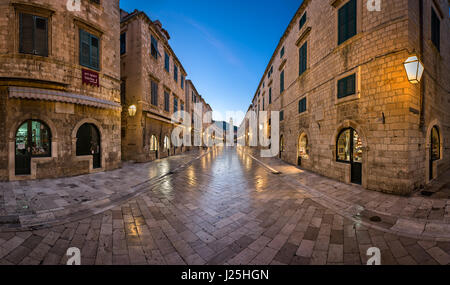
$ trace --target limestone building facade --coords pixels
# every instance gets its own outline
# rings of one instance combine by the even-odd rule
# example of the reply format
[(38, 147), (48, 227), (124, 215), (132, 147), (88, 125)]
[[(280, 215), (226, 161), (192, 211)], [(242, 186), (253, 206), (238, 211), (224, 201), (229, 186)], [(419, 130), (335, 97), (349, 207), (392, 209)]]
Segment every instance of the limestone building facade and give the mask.
[[(153, 21), (143, 12), (136, 10), (132, 14), (121, 10), (121, 48), (122, 110), (122, 155), (124, 160), (144, 162), (182, 153), (188, 149), (184, 147), (175, 147), (171, 140), (172, 130), (181, 123), (177, 124), (172, 123), (172, 115), (178, 111), (186, 110), (186, 78), (187, 74), (183, 66), (170, 46), (168, 42), (170, 38), (169, 34), (158, 20)], [(130, 106), (135, 106), (136, 114), (130, 115)]]
[(113, 169), (121, 165), (120, 138), (120, 64), (119, 43), (120, 27), (119, 0), (102, 1), (82, 0), (79, 9), (68, 9), (66, 1), (54, 0), (26, 1), (0, 0), (0, 181), (50, 178), (83, 174)]
[[(370, 8), (365, 0), (305, 0), (299, 8), (282, 37), (265, 71), (252, 101), (250, 111), (280, 111), (280, 158), (290, 163), (342, 182), (360, 184), (367, 189), (404, 195), (421, 188), (450, 168), (450, 24), (448, 0), (394, 1), (381, 1), (381, 11)], [(422, 62), (425, 70), (419, 84), (409, 82), (403, 63), (412, 56), (417, 56)], [(259, 123), (270, 124), (270, 120)]]

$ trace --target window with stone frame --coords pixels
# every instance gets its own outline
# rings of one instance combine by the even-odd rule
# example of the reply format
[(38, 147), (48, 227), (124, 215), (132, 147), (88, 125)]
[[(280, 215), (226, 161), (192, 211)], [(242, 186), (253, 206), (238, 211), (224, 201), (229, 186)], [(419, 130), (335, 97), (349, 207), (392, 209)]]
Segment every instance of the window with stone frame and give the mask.
[(305, 12), (301, 18), (300, 17), (299, 26), (299, 30), (303, 29), (302, 28), (306, 23), (307, 17), (307, 13), (305, 10)]
[(306, 112), (307, 108), (307, 101), (306, 97), (302, 99), (299, 102), (298, 110), (299, 114)]
[(125, 32), (121, 34), (120, 39), (120, 54), (122, 55), (126, 53), (126, 32)]
[(341, 44), (351, 38), (357, 34), (357, 0), (351, 0), (344, 4), (338, 11), (338, 44)]
[(164, 111), (169, 112), (170, 112), (170, 96), (169, 92), (165, 91), (164, 92)]
[(158, 47), (158, 42), (152, 35), (151, 37), (151, 56), (156, 59), (158, 59), (159, 54)]
[(339, 99), (356, 94), (356, 74), (352, 74), (352, 75), (346, 77), (339, 80), (338, 83), (338, 99)]
[(79, 42), (80, 48), (80, 65), (93, 69), (98, 71), (100, 66), (100, 39), (96, 36), (81, 29), (79, 30), (80, 44)]
[(440, 19), (436, 12), (435, 12), (434, 8), (431, 8), (431, 40), (433, 44), (434, 44), (438, 51), (440, 51)]
[(307, 67), (307, 42), (305, 42), (301, 48), (299, 50), (299, 76), (303, 74), (306, 71)]
[(48, 18), (25, 13), (19, 13), (19, 52), (25, 54), (30, 54), (47, 57), (48, 55)]
[(154, 106), (158, 106), (158, 83), (152, 80), (151, 81), (151, 104)]
[(270, 86), (269, 91), (269, 105), (272, 104), (272, 89)]
[(178, 112), (178, 98), (174, 97), (174, 113)]
[(174, 78), (175, 82), (178, 82), (178, 67), (174, 62)]
[(284, 69), (280, 74), (280, 93), (283, 93), (285, 89), (285, 76)]
[(170, 57), (168, 53), (166, 51), (165, 54), (165, 70), (168, 72), (170, 72)]

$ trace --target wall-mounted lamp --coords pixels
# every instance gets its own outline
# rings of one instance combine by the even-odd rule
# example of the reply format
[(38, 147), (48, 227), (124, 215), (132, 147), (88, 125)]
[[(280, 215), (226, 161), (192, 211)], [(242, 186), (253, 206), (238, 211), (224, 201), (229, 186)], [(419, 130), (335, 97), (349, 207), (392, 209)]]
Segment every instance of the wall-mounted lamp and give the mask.
[(424, 66), (422, 62), (420, 61), (416, 55), (413, 55), (407, 59), (404, 63), (404, 65), (407, 75), (409, 82), (413, 84), (418, 84), (420, 81), (423, 75), (424, 70)]
[(130, 117), (134, 117), (135, 116), (137, 111), (137, 107), (135, 105), (131, 105), (130, 107), (129, 105), (128, 112)]

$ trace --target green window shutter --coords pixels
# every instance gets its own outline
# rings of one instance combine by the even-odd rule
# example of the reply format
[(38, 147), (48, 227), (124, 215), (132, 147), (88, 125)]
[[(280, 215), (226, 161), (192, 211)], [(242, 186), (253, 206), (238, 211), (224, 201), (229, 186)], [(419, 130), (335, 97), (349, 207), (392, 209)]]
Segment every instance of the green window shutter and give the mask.
[(338, 81), (338, 98), (343, 98), (352, 95), (356, 94), (356, 74), (353, 74)]
[(20, 13), (20, 45), (19, 49), (20, 53), (31, 54), (35, 53), (34, 52), (34, 18), (33, 16), (28, 14)]
[(165, 70), (168, 72), (170, 72), (170, 58), (168, 54), (167, 53), (166, 51), (165, 53)]
[(349, 5), (348, 12), (348, 19), (347, 26), (348, 24), (347, 37), (350, 38), (357, 34), (357, 1), (355, 0), (349, 0), (351, 1), (347, 4)]
[(284, 81), (284, 70), (283, 70), (280, 75), (280, 93), (283, 93), (285, 88)]
[(300, 58), (299, 67), (299, 75), (303, 74), (306, 70), (307, 66), (307, 41), (299, 50), (299, 60)]
[(440, 50), (440, 20), (437, 15), (433, 8), (431, 8), (431, 40), (439, 52)]
[(34, 50), (36, 55), (44, 56), (48, 56), (48, 20), (45, 18), (35, 16), (35, 21), (34, 26), (35, 24), (34, 33)]
[(90, 64), (90, 37), (88, 33), (82, 30), (80, 30), (80, 65), (87, 66), (91, 65)]
[(272, 88), (269, 88), (269, 104), (273, 103), (272, 102)]
[(165, 111), (169, 112), (170, 110), (170, 96), (168, 92), (164, 92), (164, 97), (165, 101), (164, 99), (165, 105)]
[(351, 0), (338, 10), (338, 44), (342, 43), (354, 36), (357, 32), (357, 4), (356, 0)]
[(99, 69), (99, 52), (100, 42), (98, 38), (92, 35), (90, 35), (91, 39), (91, 49), (90, 54), (91, 52), (90, 62), (90, 66), (95, 69)]
[(151, 81), (151, 104), (155, 106), (159, 105), (158, 104), (158, 86), (156, 82)]
[(126, 53), (126, 32), (124, 33), (122, 33), (120, 37), (120, 54), (122, 55)]
[(347, 22), (346, 24), (347, 19), (346, 10), (344, 7), (340, 9), (338, 13), (338, 40), (339, 44), (343, 43), (345, 41), (346, 35), (346, 28)]
[(308, 99), (304, 98), (300, 100), (299, 103), (299, 108), (298, 112), (301, 113), (306, 112), (307, 108), (307, 103), (306, 105), (307, 101), (306, 100)]

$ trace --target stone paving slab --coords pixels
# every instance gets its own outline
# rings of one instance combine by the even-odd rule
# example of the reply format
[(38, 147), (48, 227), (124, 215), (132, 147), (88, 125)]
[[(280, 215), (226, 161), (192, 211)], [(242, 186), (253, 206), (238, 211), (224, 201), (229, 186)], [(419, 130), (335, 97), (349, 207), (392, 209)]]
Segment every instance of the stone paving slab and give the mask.
[[(276, 158), (260, 158), (256, 149), (240, 149), (264, 165), (272, 171), (276, 171), (285, 182), (295, 186), (311, 195), (310, 197), (348, 217), (359, 219), (366, 224), (377, 229), (406, 235), (417, 238), (431, 239), (450, 240), (450, 217), (449, 213), (450, 199), (433, 197), (425, 197), (415, 194), (409, 197), (398, 196), (367, 190), (357, 185), (342, 183), (299, 168), (288, 164)], [(443, 182), (434, 182), (439, 185)]]
[(66, 251), (70, 246), (81, 249), (81, 264), (86, 265), (132, 265), (201, 264), (310, 265), (323, 264), (336, 265), (341, 264), (358, 265), (367, 263), (367, 249), (375, 246), (381, 250), (381, 264), (386, 265), (403, 264), (448, 265), (450, 261), (450, 241), (416, 239), (366, 226), (352, 216), (342, 215), (331, 207), (324, 206), (317, 193), (311, 194), (307, 189), (288, 182), (292, 179), (273, 174), (260, 164), (241, 152), (237, 152), (233, 149), (216, 149), (172, 175), (168, 175), (157, 181), (138, 196), (125, 201), (106, 211), (78, 220), (37, 230), (10, 232), (0, 232), (0, 265), (14, 265), (65, 264), (67, 260)]
[(136, 196), (145, 191), (160, 179), (186, 166), (207, 153), (205, 150), (194, 150), (183, 154), (148, 163), (138, 164), (127, 163), (120, 169), (112, 171), (67, 178), (38, 180), (33, 181), (5, 182), (0, 183), (0, 231), (35, 229), (85, 218), (105, 211), (123, 202)]

